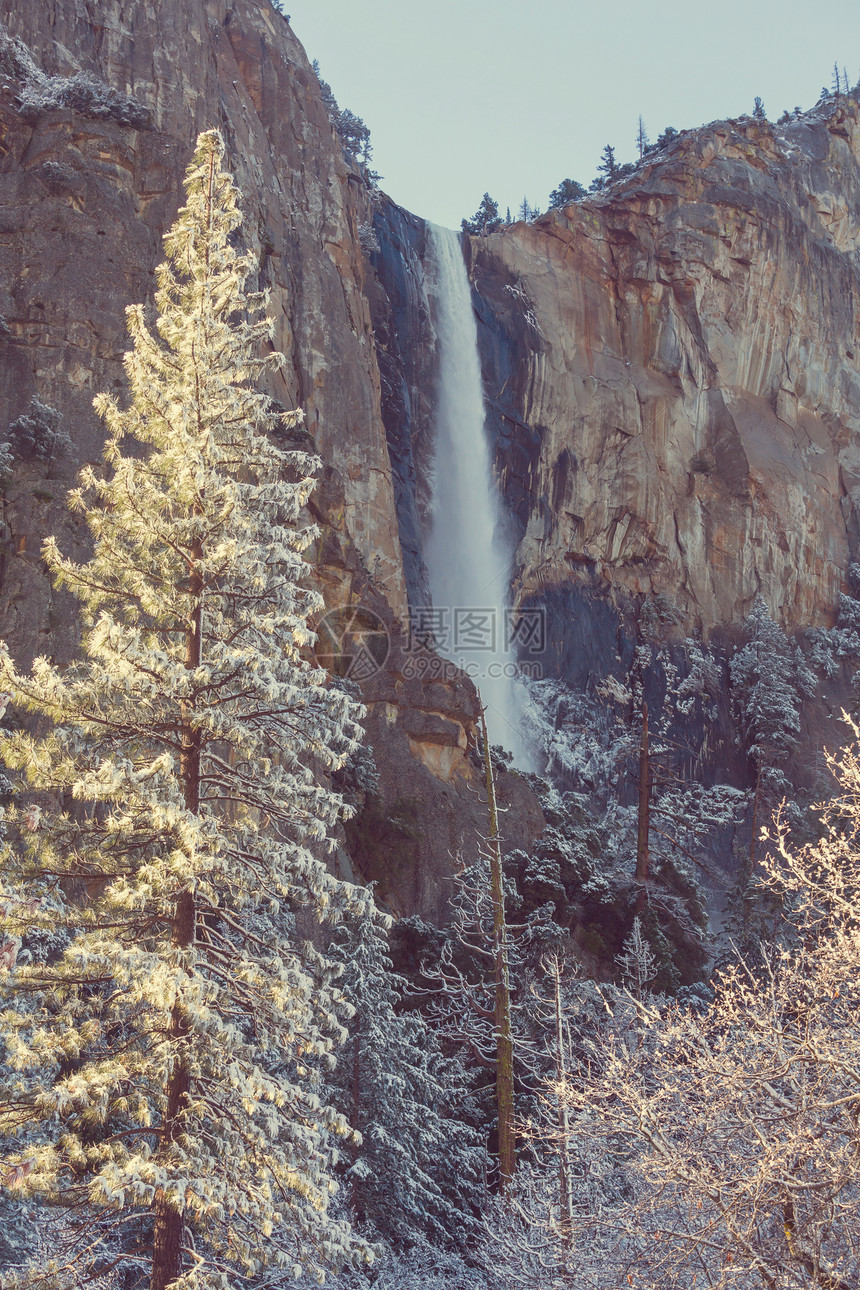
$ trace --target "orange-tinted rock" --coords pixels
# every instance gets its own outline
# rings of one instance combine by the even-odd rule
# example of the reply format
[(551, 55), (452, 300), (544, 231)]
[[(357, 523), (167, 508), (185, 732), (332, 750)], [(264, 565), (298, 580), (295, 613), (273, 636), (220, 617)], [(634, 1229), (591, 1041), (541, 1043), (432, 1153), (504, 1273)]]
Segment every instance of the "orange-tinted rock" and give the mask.
[[(502, 437), (496, 459), (525, 531), (518, 553), (525, 597), (573, 582), (602, 587), (611, 597), (663, 593), (681, 614), (680, 630), (736, 625), (760, 590), (788, 629), (830, 621), (858, 530), (860, 399), (857, 250), (860, 245), (860, 127), (856, 104), (843, 104), (779, 129), (746, 118), (690, 132), (605, 195), (472, 242), (472, 275), (485, 302), (485, 372), (498, 426), (523, 448), (523, 427), (534, 435), (525, 469)], [(501, 332), (511, 370), (499, 359), (500, 341)]]

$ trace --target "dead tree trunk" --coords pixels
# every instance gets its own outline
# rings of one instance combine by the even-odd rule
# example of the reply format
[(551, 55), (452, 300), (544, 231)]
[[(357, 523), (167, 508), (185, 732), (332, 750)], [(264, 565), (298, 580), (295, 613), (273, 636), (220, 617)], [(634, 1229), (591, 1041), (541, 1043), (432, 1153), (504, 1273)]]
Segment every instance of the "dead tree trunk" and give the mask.
[[(647, 702), (642, 703), (642, 728), (639, 763), (638, 820), (636, 865), (635, 875), (636, 881), (643, 884), (647, 882), (649, 877), (650, 792), (650, 758)], [(637, 899), (637, 913), (644, 905), (644, 890), (641, 890)]]
[(515, 1147), (512, 1028), (502, 865), (495, 787), (485, 717), (482, 711), (481, 722), (489, 816), (489, 831), (488, 846), (490, 863), (493, 913), (493, 936), (495, 995), (496, 1075), (500, 1188), (503, 1195), (513, 1178), (515, 1167)]
[(569, 1141), (569, 1120), (567, 1106), (562, 1092), (566, 1079), (565, 1042), (565, 1028), (561, 992), (561, 961), (556, 954), (552, 961), (554, 994), (555, 1054), (555, 1069), (558, 1092), (557, 1099), (557, 1128), (559, 1136), (559, 1208), (561, 1236), (564, 1241), (570, 1244), (573, 1228), (573, 1211)]

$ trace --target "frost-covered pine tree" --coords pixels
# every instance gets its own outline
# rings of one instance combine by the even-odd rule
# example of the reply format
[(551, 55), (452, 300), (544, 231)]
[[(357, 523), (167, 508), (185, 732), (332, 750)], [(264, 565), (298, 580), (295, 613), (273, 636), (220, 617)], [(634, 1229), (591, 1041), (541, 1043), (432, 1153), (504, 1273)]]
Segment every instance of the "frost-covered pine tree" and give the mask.
[(767, 798), (779, 797), (791, 788), (782, 768), (797, 743), (800, 732), (800, 707), (798, 661), (785, 634), (772, 617), (762, 596), (758, 594), (744, 628), (746, 642), (732, 658), (730, 667), (732, 696), (745, 745)]
[(642, 1000), (646, 990), (657, 974), (657, 961), (642, 927), (641, 918), (637, 915), (633, 921), (631, 932), (624, 943), (622, 953), (615, 960), (620, 970), (623, 983), (635, 999)]
[(799, 740), (801, 693), (813, 693), (815, 681), (799, 654), (793, 650), (784, 632), (771, 616), (763, 598), (759, 593), (745, 625), (746, 642), (732, 658), (730, 666), (732, 700), (744, 745), (752, 763), (755, 777), (750, 848), (741, 882), (743, 889), (742, 941), (748, 938), (750, 915), (750, 886), (756, 866), (756, 846), (763, 810), (771, 811), (781, 798), (791, 795), (792, 787), (783, 768)]
[(401, 1010), (406, 981), (393, 971), (384, 931), (373, 919), (363, 919), (336, 951), (344, 966), (341, 982), (345, 997), (355, 1011), (348, 1025), (349, 1037), (341, 1049), (333, 1076), (332, 1099), (362, 1138), (345, 1173), (344, 1187), (353, 1220), (398, 1250), (429, 1240), (450, 1247), (474, 1235), (470, 1206), (482, 1186), (487, 1163), (476, 1129), (456, 1115), (457, 1105), (467, 1100), (465, 1073), (457, 1059), (443, 1056), (436, 1038), (421, 1013)]
[[(72, 1212), (62, 1230), (79, 1238), (90, 1270), (103, 1267), (105, 1242), (148, 1271), (150, 1290), (222, 1290), (267, 1265), (315, 1275), (357, 1253), (348, 1225), (330, 1213), (336, 1138), (350, 1134), (344, 1118), (317, 1098), (309, 1075), (341, 1037), (336, 966), (294, 933), (312, 921), (367, 912), (370, 895), (333, 878), (323, 862), (328, 836), (343, 807), (325, 779), (358, 746), (361, 708), (309, 661), (309, 616), (322, 607), (303, 554), (315, 532), (301, 521), (319, 462), (272, 439), (301, 414), (277, 415), (255, 382), (285, 360), (271, 351), (265, 297), (244, 290), (252, 263), (233, 248), (241, 218), (218, 132), (201, 134), (186, 179), (187, 202), (165, 239), (167, 261), (157, 269), (157, 322), (151, 330), (139, 305), (127, 311), (133, 346), (125, 361), (133, 400), (126, 411), (104, 394), (95, 403), (109, 430), (104, 471), (87, 468), (70, 500), (93, 532), (94, 557), (79, 565), (46, 541), (43, 555), (53, 575), (81, 601), (84, 657), (63, 670), (40, 658), (26, 677), (3, 652), (0, 683), (16, 709), (36, 715), (28, 730), (3, 731), (0, 755), (23, 781), (0, 871), (0, 941), (63, 928), (70, 943), (48, 961), (28, 965), (7, 955), (0, 1034), (10, 1075), (0, 1093), (4, 1183)], [(63, 1250), (53, 1285), (79, 1284)], [(44, 1263), (19, 1277), (21, 1285), (52, 1271)], [(130, 1254), (125, 1230), (149, 1233)]]

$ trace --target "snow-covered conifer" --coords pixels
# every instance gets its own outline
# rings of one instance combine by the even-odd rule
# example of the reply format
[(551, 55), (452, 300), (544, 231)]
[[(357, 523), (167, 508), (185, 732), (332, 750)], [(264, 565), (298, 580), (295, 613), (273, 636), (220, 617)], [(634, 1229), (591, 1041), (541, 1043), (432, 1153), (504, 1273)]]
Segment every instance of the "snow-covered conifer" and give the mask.
[(0, 754), (25, 785), (0, 870), (0, 940), (64, 929), (70, 942), (58, 955), (5, 972), (0, 1032), (9, 1076), (0, 1096), (5, 1184), (84, 1214), (101, 1215), (98, 1227), (66, 1224), (86, 1246), (112, 1227), (117, 1249), (124, 1229), (148, 1215), (152, 1247), (146, 1250), (151, 1290), (222, 1290), (267, 1265), (316, 1274), (356, 1252), (348, 1225), (329, 1214), (336, 1138), (350, 1134), (344, 1118), (317, 1098), (308, 1074), (342, 1036), (335, 965), (285, 928), (368, 910), (371, 897), (328, 873), (322, 856), (343, 804), (324, 779), (358, 746), (361, 709), (309, 660), (310, 616), (322, 607), (303, 554), (315, 532), (301, 521), (319, 463), (312, 455), (279, 447), (272, 436), (300, 421), (300, 413), (278, 415), (255, 383), (284, 359), (271, 351), (265, 297), (245, 292), (251, 262), (233, 248), (241, 217), (219, 134), (201, 134), (186, 178), (187, 202), (165, 239), (167, 261), (157, 269), (157, 321), (151, 329), (140, 305), (127, 311), (133, 347), (125, 359), (132, 400), (126, 411), (104, 394), (95, 403), (109, 430), (104, 470), (85, 469), (71, 502), (93, 532), (94, 557), (79, 565), (46, 541), (43, 557), (57, 580), (81, 601), (84, 657), (62, 670), (41, 657), (26, 677), (2, 654), (0, 684), (17, 709), (37, 716), (29, 730), (3, 731)]
[(641, 919), (637, 914), (633, 921), (631, 932), (625, 941), (622, 952), (616, 959), (624, 985), (637, 1001), (642, 999), (647, 987), (656, 977), (657, 961), (646, 936), (643, 931)]
[(781, 768), (796, 745), (800, 731), (800, 708), (797, 661), (784, 632), (771, 616), (762, 595), (758, 595), (745, 626), (746, 643), (734, 656), (730, 664), (732, 693), (744, 741), (764, 791), (769, 797), (779, 797), (790, 787)]
[(732, 698), (743, 741), (753, 766), (755, 776), (750, 847), (740, 880), (741, 914), (739, 934), (742, 944), (747, 945), (753, 932), (756, 849), (763, 809), (769, 813), (781, 798), (791, 794), (791, 784), (785, 773), (785, 765), (800, 737), (800, 692), (810, 693), (814, 679), (778, 624), (773, 619), (762, 596), (757, 594), (752, 611), (745, 625), (746, 642), (732, 658), (730, 666)]
[(341, 987), (355, 1013), (348, 1024), (349, 1036), (338, 1055), (332, 1098), (362, 1137), (346, 1172), (345, 1187), (353, 1219), (399, 1249), (430, 1239), (447, 1245), (469, 1236), (472, 1226), (468, 1200), (479, 1190), (487, 1163), (475, 1129), (456, 1115), (457, 1101), (465, 1099), (465, 1075), (456, 1059), (444, 1057), (421, 1012), (403, 1012), (401, 1003), (407, 983), (393, 971), (384, 931), (370, 919), (365, 919), (349, 934), (337, 953), (344, 965)]

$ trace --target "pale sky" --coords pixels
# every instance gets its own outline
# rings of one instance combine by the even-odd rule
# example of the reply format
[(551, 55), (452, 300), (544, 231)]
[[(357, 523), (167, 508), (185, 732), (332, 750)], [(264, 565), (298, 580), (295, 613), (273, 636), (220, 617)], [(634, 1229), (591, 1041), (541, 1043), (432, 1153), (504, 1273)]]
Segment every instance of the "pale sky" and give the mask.
[(808, 7), (786, 0), (724, 0), (706, 5), (690, 0), (578, 4), (564, 0), (284, 0), (295, 32), (330, 84), (339, 103), (362, 117), (371, 130), (374, 166), (383, 177), (380, 185), (395, 201), (427, 219), (453, 228), (475, 211), (485, 190), (514, 213), (524, 197), (545, 210), (549, 193), (566, 176), (589, 186), (605, 144), (612, 143), (619, 161), (634, 160), (637, 123), (641, 112), (652, 141), (667, 124), (681, 129), (750, 111), (759, 94), (772, 121), (786, 108), (813, 106), (823, 85), (831, 86), (833, 61), (846, 68), (852, 87), (860, 75), (860, 6), (856, 0), (831, 0)]

